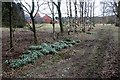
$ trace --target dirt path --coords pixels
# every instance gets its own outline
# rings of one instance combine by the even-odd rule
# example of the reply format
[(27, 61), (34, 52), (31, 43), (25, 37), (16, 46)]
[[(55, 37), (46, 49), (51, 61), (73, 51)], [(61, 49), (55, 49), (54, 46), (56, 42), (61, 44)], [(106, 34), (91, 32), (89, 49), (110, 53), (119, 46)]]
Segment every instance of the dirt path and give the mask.
[[(86, 78), (93, 78), (104, 77), (102, 78), (111, 77), (118, 77), (119, 72), (118, 67), (118, 48), (117, 44), (116, 36), (113, 36), (112, 29), (108, 28), (109, 29), (101, 29), (93, 34), (89, 34), (90, 36), (92, 35), (92, 40), (90, 37), (90, 39), (86, 37), (88, 39), (82, 41), (81, 43), (73, 47), (63, 51), (58, 54), (54, 55), (53, 56), (53, 57), (48, 60), (46, 60), (43, 64), (36, 67), (27, 71), (19, 76), (16, 77), (32, 77), (36, 78), (53, 77), (51, 78), (56, 77), (54, 78), (58, 77), (61, 78), (66, 77), (64, 78), (68, 77), (71, 78), (75, 77)], [(80, 34), (79, 36), (81, 36)]]

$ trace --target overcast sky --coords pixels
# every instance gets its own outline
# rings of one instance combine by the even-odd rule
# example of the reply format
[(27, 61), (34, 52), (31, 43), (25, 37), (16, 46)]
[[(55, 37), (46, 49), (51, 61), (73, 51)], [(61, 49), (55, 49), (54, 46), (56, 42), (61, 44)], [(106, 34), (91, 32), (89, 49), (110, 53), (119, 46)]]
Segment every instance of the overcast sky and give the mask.
[[(41, 17), (45, 15), (46, 14), (50, 16), (51, 16), (51, 14), (50, 10), (48, 6), (48, 4), (45, 4), (41, 6), (39, 12), (39, 13)], [(95, 0), (95, 16), (101, 16), (102, 15), (101, 12), (101, 7), (100, 2), (102, 1), (106, 1), (104, 0)], [(67, 17), (67, 13), (66, 15), (67, 11), (66, 4), (66, 0), (61, 0), (61, 9), (62, 15), (63, 17)], [(73, 5), (74, 0), (70, 0), (72, 1), (72, 12), (73, 16), (75, 15), (74, 12), (75, 14), (74, 9), (74, 3)], [(43, 3), (44, 2), (51, 1), (49, 0), (40, 0), (39, 4)], [(31, 0), (25, 0), (26, 2), (30, 4), (31, 6)], [(56, 14), (57, 12), (56, 7), (55, 9)], [(56, 2), (58, 1), (56, 0), (52, 0)], [(77, 0), (78, 4), (80, 0)], [(93, 1), (91, 0), (86, 0), (89, 1)], [(57, 15), (58, 14), (54, 15), (57, 16)], [(78, 15), (79, 17), (79, 12)], [(83, 0), (81, 0), (81, 1), (82, 1)], [(109, 0), (109, 1), (110, 1), (111, 0)], [(25, 3), (24, 2), (24, 4), (25, 4)], [(26, 4), (26, 6), (27, 6), (27, 5)], [(23, 0), (23, 1), (24, 1), (24, 0)]]

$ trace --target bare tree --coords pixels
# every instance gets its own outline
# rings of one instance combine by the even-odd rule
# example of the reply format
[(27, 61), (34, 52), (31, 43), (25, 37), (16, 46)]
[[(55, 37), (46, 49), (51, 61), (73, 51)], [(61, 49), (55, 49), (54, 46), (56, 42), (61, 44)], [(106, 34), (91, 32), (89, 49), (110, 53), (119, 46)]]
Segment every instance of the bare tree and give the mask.
[[(58, 13), (59, 20), (60, 30), (62, 34), (64, 31), (62, 22), (62, 18), (61, 7), (61, 0), (58, 0), (57, 3), (57, 4), (53, 1), (53, 4), (56, 6)], [(52, 0), (51, 0), (51, 1), (52, 1)]]
[[(20, 0), (20, 3), (24, 9), (30, 16), (32, 22), (32, 26), (29, 25), (29, 26), (31, 30), (32, 32), (33, 30), (34, 36), (34, 44), (37, 44), (37, 39), (36, 30), (35, 23), (35, 19), (34, 19), (39, 10), (40, 5), (39, 4), (39, 0), (34, 1), (36, 0), (32, 0), (32, 5), (28, 4), (25, 0), (23, 1), (27, 4), (25, 5), (28, 5), (30, 9), (30, 12), (29, 10)], [(35, 2), (37, 2), (37, 8), (36, 6), (37, 10), (35, 10), (35, 9)], [(36, 12), (35, 13), (35, 11), (36, 11)]]
[(70, 14), (69, 19), (69, 23), (70, 25), (68, 31), (68, 33), (69, 35), (72, 29), (72, 11), (71, 0), (69, 0), (69, 16)]
[(91, 17), (91, 12), (90, 1), (86, 2), (87, 7), (86, 5), (87, 8), (86, 13), (87, 16), (86, 17), (86, 24), (89, 28), (91, 26), (90, 22), (91, 18), (90, 15)]
[(95, 0), (94, 2), (85, 0), (83, 1), (81, 2), (80, 0), (79, 5), (79, 10), (80, 16), (80, 20), (79, 24), (83, 24), (80, 26), (82, 26), (82, 30), (83, 32), (87, 31), (85, 30), (87, 25), (89, 28), (88, 30), (94, 28), (91, 26), (95, 26), (94, 19), (94, 12), (95, 4)]
[(94, 17), (95, 13), (94, 15), (95, 7), (95, 1), (93, 1), (93, 27), (95, 27), (95, 21)]
[(66, 0), (66, 5), (67, 11), (68, 23), (68, 27), (67, 32), (68, 30), (68, 35), (70, 35), (70, 22), (69, 11), (68, 0)]
[(111, 3), (113, 6), (113, 11), (116, 16), (117, 22), (119, 27), (120, 25), (120, 1), (118, 1), (118, 3), (114, 0), (113, 0), (113, 4), (111, 1)]
[(116, 17), (116, 22), (117, 26), (119, 26), (120, 20), (119, 16), (120, 12), (119, 9), (120, 11), (119, 5), (120, 7), (120, 1), (116, 2), (118, 1), (113, 0), (109, 2), (108, 1), (106, 2), (101, 2), (101, 4), (105, 5), (104, 8), (105, 9), (104, 12), (105, 13), (108, 15), (109, 13), (109, 15), (113, 13), (114, 13), (114, 14)]
[(86, 16), (87, 12), (87, 2), (85, 0), (84, 5), (84, 16), (83, 20), (84, 18), (83, 23), (83, 27), (82, 31), (85, 32), (86, 28), (85, 30), (86, 24), (86, 18), (87, 14)]
[(69, 0), (69, 4), (70, 14), (70, 27), (72, 30), (72, 9), (71, 0)]
[(80, 13), (79, 17), (80, 15), (79, 20), (79, 27), (81, 27), (82, 18), (81, 20), (82, 16), (81, 5), (81, 1), (79, 1), (79, 6), (78, 4), (79, 8), (79, 15)]
[[(84, 2), (80, 2), (82, 1), (78, 2), (80, 3), (80, 21), (82, 22), (79, 22), (83, 25), (80, 26), (83, 26), (84, 18), (83, 13), (84, 15)], [(83, 31), (83, 28), (82, 29)]]
[(92, 10), (93, 6), (92, 5), (92, 1), (90, 4), (90, 31), (92, 28)]
[(54, 14), (55, 16), (54, 11), (54, 7), (53, 0), (51, 0), (52, 4), (52, 8), (51, 9), (50, 5), (48, 1), (48, 5), (52, 15), (52, 19), (53, 31), (53, 39), (55, 40), (56, 39), (55, 32), (55, 21)]
[(75, 26), (74, 24), (75, 29), (74, 27), (75, 31), (76, 32), (77, 32), (76, 28), (77, 30), (77, 16), (78, 18), (77, 13), (77, 0), (75, 0), (74, 4), (75, 10), (75, 18), (74, 22)]
[[(104, 20), (105, 8), (105, 3), (103, 2), (101, 2), (102, 6), (102, 12), (103, 20)], [(104, 22), (103, 25), (104, 27)]]
[(12, 25), (12, 21), (11, 17), (12, 11), (12, 2), (8, 2), (10, 3), (9, 6), (9, 20), (10, 32), (10, 49), (13, 49), (13, 31), (12, 28), (13, 30)]
[(120, 25), (120, 0), (118, 3), (118, 13), (119, 23), (119, 27)]
[[(7, 22), (8, 20), (8, 25), (6, 26), (9, 26), (10, 33), (8, 34), (10, 35), (9, 42), (10, 40), (9, 44), (10, 42), (9, 47), (9, 51), (13, 50), (13, 31), (12, 18), (13, 4), (12, 6), (13, 2), (12, 1), (10, 2), (6, 2), (4, 6), (3, 4), (2, 7), (3, 9), (4, 7), (7, 11), (8, 15), (7, 14), (8, 17)], [(1, 13), (5, 14), (4, 9), (3, 10), (3, 12)], [(2, 17), (3, 17), (3, 16), (2, 15)], [(6, 24), (7, 24), (7, 23), (6, 22)]]

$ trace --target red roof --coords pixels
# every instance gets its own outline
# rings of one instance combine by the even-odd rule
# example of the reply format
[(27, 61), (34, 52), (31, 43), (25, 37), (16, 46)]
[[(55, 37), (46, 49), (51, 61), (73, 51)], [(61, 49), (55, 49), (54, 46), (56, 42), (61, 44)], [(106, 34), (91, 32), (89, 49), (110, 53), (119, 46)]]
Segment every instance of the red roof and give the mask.
[(51, 23), (52, 22), (52, 18), (46, 14), (43, 18), (43, 21), (46, 23)]

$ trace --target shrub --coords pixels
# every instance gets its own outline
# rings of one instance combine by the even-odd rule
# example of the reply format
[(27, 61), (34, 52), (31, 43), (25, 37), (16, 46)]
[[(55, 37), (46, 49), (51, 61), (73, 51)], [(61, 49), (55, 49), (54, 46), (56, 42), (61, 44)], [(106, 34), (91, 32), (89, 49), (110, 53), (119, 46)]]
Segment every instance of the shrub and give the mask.
[(40, 52), (46, 55), (47, 54), (49, 54), (49, 51), (43, 48), (43, 49), (40, 50)]
[(51, 44), (51, 47), (58, 51), (59, 51), (63, 48), (62, 47), (58, 45), (60, 44)]
[(24, 51), (22, 55), (17, 59), (7, 60), (3, 63), (8, 64), (9, 64), (10, 67), (14, 68), (18, 68), (29, 63), (34, 63), (35, 61), (35, 60), (44, 55), (52, 53), (57, 53), (57, 51), (61, 51), (59, 50), (66, 48), (71, 47), (76, 44), (80, 42), (79, 40), (73, 41), (75, 40), (71, 40), (67, 39), (65, 40), (61, 40), (52, 44), (43, 43), (43, 44), (36, 46), (31, 46), (27, 49), (29, 50)]

